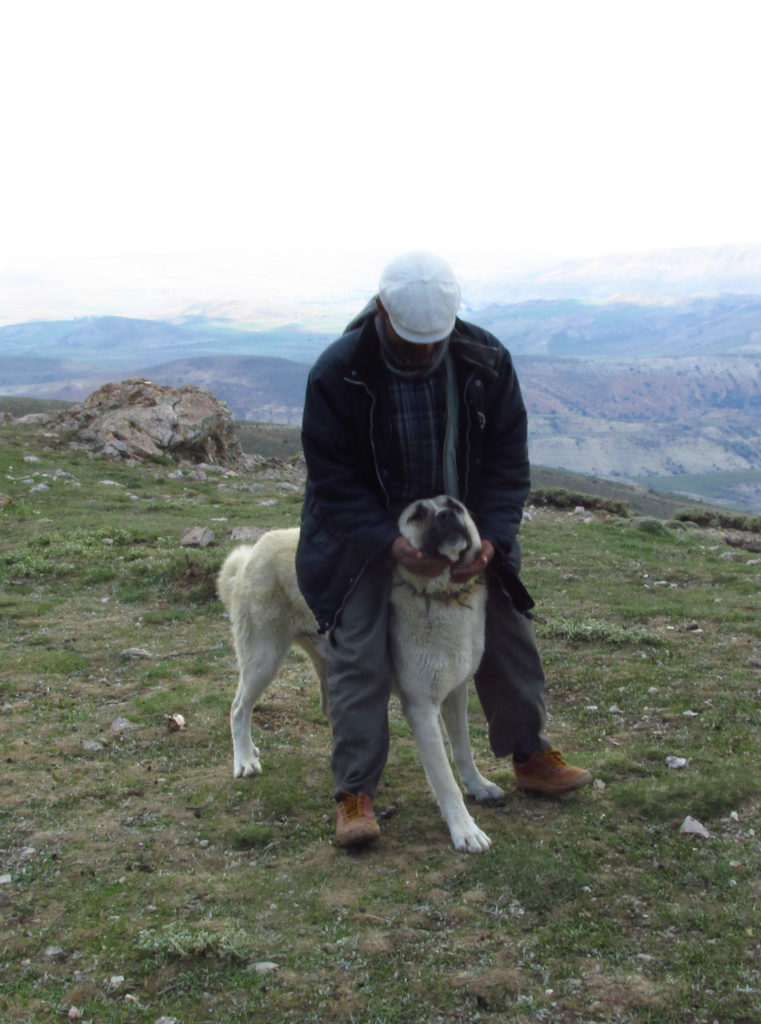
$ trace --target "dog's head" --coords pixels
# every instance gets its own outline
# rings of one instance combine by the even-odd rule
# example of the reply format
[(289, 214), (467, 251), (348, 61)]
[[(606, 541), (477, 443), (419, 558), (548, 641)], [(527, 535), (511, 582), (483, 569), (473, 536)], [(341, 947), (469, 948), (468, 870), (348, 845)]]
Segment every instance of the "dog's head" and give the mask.
[(477, 529), (466, 508), (460, 501), (446, 495), (441, 495), (434, 498), (418, 500), (410, 504), (401, 514), (398, 525), (401, 534), (415, 547), (430, 557), (447, 559), (451, 562), (464, 567), (468, 567), (481, 552), (481, 542)]

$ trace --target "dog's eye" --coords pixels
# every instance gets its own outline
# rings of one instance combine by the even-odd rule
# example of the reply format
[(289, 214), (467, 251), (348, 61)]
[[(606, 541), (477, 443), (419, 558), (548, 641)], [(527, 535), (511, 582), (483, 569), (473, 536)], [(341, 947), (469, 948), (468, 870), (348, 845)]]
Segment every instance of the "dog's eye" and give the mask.
[(427, 508), (421, 503), (419, 503), (413, 512), (409, 517), (408, 521), (412, 522), (424, 520), (427, 516)]

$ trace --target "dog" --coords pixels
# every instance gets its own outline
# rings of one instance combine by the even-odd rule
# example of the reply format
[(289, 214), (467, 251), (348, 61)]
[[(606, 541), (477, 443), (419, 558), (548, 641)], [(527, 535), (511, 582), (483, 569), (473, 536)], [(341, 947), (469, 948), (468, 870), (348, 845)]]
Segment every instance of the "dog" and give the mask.
[[(486, 852), (492, 842), (471, 817), (450, 765), (440, 724), (443, 717), (453, 758), (466, 792), (477, 801), (498, 800), (504, 791), (480, 774), (473, 760), (467, 721), (467, 685), (480, 661), (484, 645), (486, 584), (482, 574), (460, 583), (451, 579), (451, 568), (469, 566), (481, 552), (481, 542), (473, 520), (462, 503), (446, 495), (411, 502), (397, 521), (401, 535), (425, 554), (446, 559), (451, 564), (437, 577), (424, 577), (397, 564), (393, 570), (390, 604), (390, 645), (395, 691), (399, 696), (429, 782), (457, 850), (472, 853)], [(254, 545), (241, 545), (227, 556), (218, 575), (217, 590), (230, 618), (240, 678), (230, 714), (235, 778), (260, 774), (259, 752), (251, 737), (252, 708), (275, 675), (290, 646), (298, 645), (309, 655), (320, 682), (323, 710), (327, 712), (326, 660), (327, 636), (319, 634), (317, 624), (298, 587), (294, 566), (299, 529), (268, 531)]]

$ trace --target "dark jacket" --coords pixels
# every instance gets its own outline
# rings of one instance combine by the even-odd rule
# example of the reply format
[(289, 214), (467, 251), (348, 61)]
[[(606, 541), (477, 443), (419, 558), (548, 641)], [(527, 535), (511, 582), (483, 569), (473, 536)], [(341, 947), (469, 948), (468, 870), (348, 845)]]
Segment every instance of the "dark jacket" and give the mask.
[[(398, 534), (397, 521), (400, 510), (387, 492), (390, 448), (384, 390), (380, 385), (384, 373), (373, 316), (360, 327), (346, 333), (323, 352), (309, 374), (304, 408), (302, 440), (308, 475), (296, 563), (299, 585), (323, 632), (332, 628), (348, 593), (367, 564), (384, 559)], [(526, 412), (511, 357), (499, 341), (488, 332), (458, 319), (450, 342), (460, 399), (458, 466), (461, 499), (469, 509), (482, 536), (492, 541), (497, 552), (492, 565), (519, 611), (526, 611), (534, 604), (518, 578), (520, 555), (517, 535), (529, 486)]]

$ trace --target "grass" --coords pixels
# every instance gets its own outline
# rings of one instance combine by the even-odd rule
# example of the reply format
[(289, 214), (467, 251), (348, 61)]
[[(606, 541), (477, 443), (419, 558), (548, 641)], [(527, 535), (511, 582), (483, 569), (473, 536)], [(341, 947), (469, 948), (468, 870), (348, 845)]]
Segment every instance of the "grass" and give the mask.
[[(690, 526), (652, 531), (600, 509), (588, 523), (569, 510), (539, 507), (523, 528), (524, 581), (537, 599), (536, 628), (548, 673), (551, 737), (574, 761), (592, 768), (599, 785), (563, 799), (529, 797), (514, 790), (510, 766), (491, 757), (477, 701), (471, 698), (471, 730), (478, 765), (506, 789), (504, 801), (473, 810), (495, 845), (482, 858), (455, 854), (422, 776), (408, 728), (396, 704), (391, 707), (392, 749), (377, 804), (384, 814), (381, 842), (360, 854), (339, 852), (332, 843), (328, 733), (307, 658), (294, 651), (252, 717), (265, 772), (254, 780), (233, 780), (227, 716), (236, 678), (228, 625), (212, 590), (233, 525), (296, 525), (301, 499), (270, 478), (169, 478), (170, 465), (121, 466), (72, 451), (28, 427), (0, 425), (0, 489), (14, 500), (0, 511), (0, 876), (11, 876), (0, 884), (0, 1015), (10, 1024), (65, 1018), (152, 1024), (164, 1015), (184, 1024), (244, 1022), (461, 1022), (756, 1022), (761, 1014), (759, 697), (761, 670), (758, 557), (727, 547), (720, 530)], [(211, 527), (216, 541), (204, 551), (178, 548), (179, 534), (191, 524)], [(711, 833), (707, 840), (678, 830), (689, 814)], [(183, 713), (188, 728), (170, 732), (166, 715)], [(666, 767), (669, 754), (687, 759), (682, 770)], [(128, 648), (142, 648), (150, 657), (126, 657)], [(43, 479), (50, 490), (29, 493)]]

